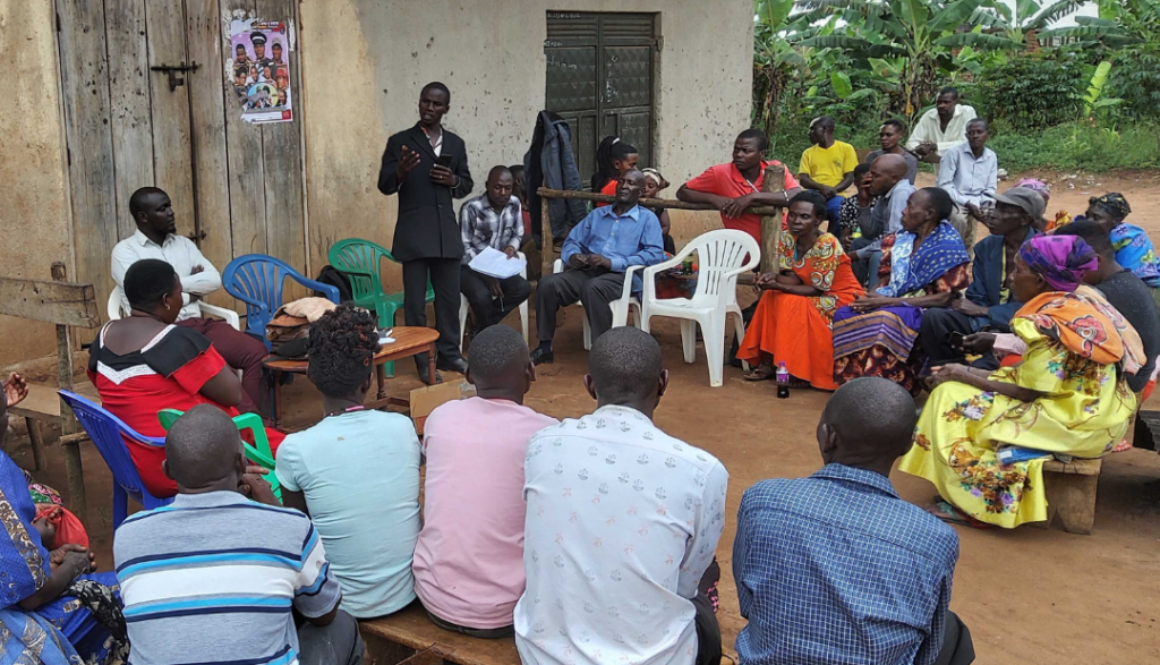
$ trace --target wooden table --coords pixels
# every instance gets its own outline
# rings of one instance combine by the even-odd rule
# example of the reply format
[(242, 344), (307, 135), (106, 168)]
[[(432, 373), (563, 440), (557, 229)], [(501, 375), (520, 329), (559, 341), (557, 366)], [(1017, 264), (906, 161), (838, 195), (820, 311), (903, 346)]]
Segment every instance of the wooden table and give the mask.
[[(380, 409), (392, 404), (409, 406), (409, 400), (387, 396), (385, 385), (385, 363), (400, 360), (426, 352), (429, 358), (428, 371), (428, 384), (434, 385), (436, 378), (436, 349), (435, 344), (440, 334), (434, 329), (425, 327), (395, 327), (391, 335), (395, 341), (389, 344), (383, 345), (374, 358), (377, 392), (375, 400), (367, 403), (368, 408)], [(273, 425), (279, 427), (282, 409), (281, 382), (282, 374), (307, 374), (308, 359), (286, 359), (271, 354), (263, 362), (263, 366), (271, 371), (274, 390), (274, 403), (272, 411)]]

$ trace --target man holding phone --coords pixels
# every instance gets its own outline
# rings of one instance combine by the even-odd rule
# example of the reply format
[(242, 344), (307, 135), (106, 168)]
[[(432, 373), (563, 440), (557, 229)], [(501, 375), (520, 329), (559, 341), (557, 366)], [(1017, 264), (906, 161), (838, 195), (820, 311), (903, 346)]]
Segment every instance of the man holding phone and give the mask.
[[(465, 372), (467, 365), (459, 350), (459, 321), (460, 267), (464, 248), (452, 203), (453, 199), (465, 197), (473, 188), (464, 141), (441, 126), (441, 120), (449, 108), (450, 92), (444, 84), (432, 81), (422, 89), (419, 104), (420, 121), (414, 127), (391, 136), (382, 159), (378, 188), (384, 195), (399, 194), (399, 208), (392, 249), (393, 256), (403, 264), (404, 310), (406, 326), (426, 326), (426, 294), (428, 277), (434, 289), (436, 326), (439, 333), (437, 369)], [(427, 353), (415, 356), (419, 376), (426, 382), (428, 362)]]

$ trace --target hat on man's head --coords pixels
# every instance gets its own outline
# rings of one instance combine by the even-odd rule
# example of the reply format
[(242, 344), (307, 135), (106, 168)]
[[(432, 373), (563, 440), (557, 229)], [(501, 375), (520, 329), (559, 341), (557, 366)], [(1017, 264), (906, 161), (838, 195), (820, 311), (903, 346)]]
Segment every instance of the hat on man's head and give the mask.
[(1042, 196), (1034, 190), (1026, 187), (1014, 187), (995, 197), (996, 202), (1015, 206), (1020, 208), (1035, 220), (1042, 218), (1045, 210), (1046, 204)]
[(263, 45), (267, 43), (267, 36), (262, 32), (255, 32), (251, 34), (251, 42), (255, 45)]

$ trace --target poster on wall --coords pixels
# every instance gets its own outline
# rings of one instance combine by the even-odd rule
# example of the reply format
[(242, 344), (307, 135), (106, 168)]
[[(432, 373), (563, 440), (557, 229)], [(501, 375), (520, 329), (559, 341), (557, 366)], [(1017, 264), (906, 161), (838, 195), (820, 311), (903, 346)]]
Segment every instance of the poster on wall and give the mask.
[(227, 73), (243, 110), (241, 119), (251, 123), (291, 122), (293, 118), (289, 54), (293, 49), (293, 24), (250, 18), (235, 18), (230, 21), (231, 51), (227, 64)]

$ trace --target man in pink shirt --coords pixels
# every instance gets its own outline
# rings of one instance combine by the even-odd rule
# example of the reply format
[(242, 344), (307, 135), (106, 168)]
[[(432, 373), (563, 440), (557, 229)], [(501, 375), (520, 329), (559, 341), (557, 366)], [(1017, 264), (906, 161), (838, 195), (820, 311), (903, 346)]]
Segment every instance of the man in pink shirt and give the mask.
[(783, 165), (775, 160), (765, 161), (761, 157), (768, 148), (768, 138), (760, 129), (746, 129), (738, 135), (733, 148), (733, 162), (712, 166), (703, 173), (684, 184), (677, 193), (677, 199), (687, 202), (711, 204), (720, 211), (724, 228), (743, 231), (751, 235), (761, 245), (761, 221), (758, 215), (744, 212), (750, 205), (774, 205), (785, 206), (800, 189), (800, 184), (786, 167), (782, 193), (767, 193), (763, 191), (765, 169), (771, 165)]
[(427, 462), (423, 526), (416, 545), (413, 566), (415, 590), (434, 623), (444, 629), (483, 638), (499, 638), (513, 635), (513, 611), (526, 586), (523, 562), (524, 525), (526, 508), (523, 497), (524, 469), (528, 439), (538, 431), (559, 422), (523, 405), (523, 398), (536, 378), (526, 342), (514, 329), (496, 324), (474, 336), (469, 352), (467, 379), (477, 387), (478, 397), (447, 403), (434, 410), (426, 421), (424, 446)]

